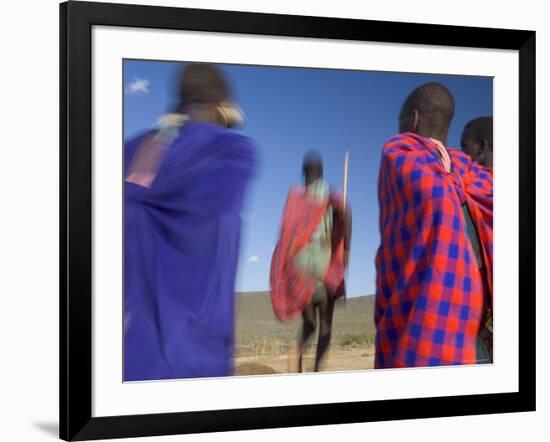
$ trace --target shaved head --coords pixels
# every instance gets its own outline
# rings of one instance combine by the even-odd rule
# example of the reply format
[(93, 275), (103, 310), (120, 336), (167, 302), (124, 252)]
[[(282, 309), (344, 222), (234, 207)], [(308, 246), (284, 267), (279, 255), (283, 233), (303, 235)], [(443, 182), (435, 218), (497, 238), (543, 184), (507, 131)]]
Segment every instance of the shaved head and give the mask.
[(446, 87), (439, 83), (428, 83), (419, 87), (412, 91), (403, 104), (399, 118), (400, 128), (400, 132), (413, 132), (423, 136), (437, 139), (445, 144), (449, 127), (454, 114), (454, 100), (452, 95)]
[(222, 71), (216, 65), (207, 63), (190, 63), (183, 66), (180, 71), (177, 92), (179, 100), (175, 111), (187, 114), (192, 120), (203, 121), (225, 127), (232, 127), (243, 122), (243, 117), (241, 111), (233, 105), (231, 88)]
[(321, 156), (319, 152), (315, 151), (309, 151), (304, 157), (303, 162), (302, 169), (304, 177), (307, 183), (312, 182), (319, 178), (323, 177), (323, 164)]
[(476, 118), (467, 123), (462, 133), (461, 140), (461, 146), (464, 152), (470, 156), (474, 160), (486, 167), (493, 168), (493, 121), (492, 117), (487, 116)]
[(230, 100), (231, 96), (230, 88), (221, 71), (215, 65), (206, 63), (191, 63), (184, 66), (180, 73), (179, 90), (179, 94), (180, 102), (184, 105), (218, 103)]

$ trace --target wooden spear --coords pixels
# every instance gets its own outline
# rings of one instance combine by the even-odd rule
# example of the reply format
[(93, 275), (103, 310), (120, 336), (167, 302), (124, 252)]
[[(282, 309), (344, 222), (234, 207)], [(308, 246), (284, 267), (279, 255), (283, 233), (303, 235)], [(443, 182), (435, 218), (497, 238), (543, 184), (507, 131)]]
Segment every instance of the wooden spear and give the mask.
[(348, 167), (349, 155), (349, 151), (345, 151), (344, 168), (344, 186), (343, 191), (344, 203), (343, 201), (344, 213), (346, 208), (347, 192), (347, 185)]

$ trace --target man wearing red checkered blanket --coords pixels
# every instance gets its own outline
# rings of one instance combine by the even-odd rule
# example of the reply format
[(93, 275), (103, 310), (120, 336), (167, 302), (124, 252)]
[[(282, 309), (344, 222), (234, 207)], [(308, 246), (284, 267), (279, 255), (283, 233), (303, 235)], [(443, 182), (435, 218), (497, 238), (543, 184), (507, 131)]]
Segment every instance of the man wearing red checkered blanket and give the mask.
[(375, 367), (380, 368), (411, 367), (480, 363), (476, 353), (476, 343), (492, 307), (492, 278), (493, 244), (492, 215), (493, 195), (492, 174), (461, 151), (446, 147), (447, 134), (454, 112), (454, 101), (450, 92), (439, 83), (428, 83), (414, 90), (405, 100), (399, 117), (400, 133), (389, 140), (383, 148), (379, 179), (379, 194), (381, 243), (376, 256), (377, 281), (375, 306), (376, 344)]

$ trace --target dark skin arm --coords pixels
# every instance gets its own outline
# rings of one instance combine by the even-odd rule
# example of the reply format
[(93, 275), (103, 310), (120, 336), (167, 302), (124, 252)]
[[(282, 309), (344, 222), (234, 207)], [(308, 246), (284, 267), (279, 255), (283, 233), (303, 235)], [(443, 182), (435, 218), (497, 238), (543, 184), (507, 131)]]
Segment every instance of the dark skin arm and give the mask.
[(349, 260), (349, 255), (351, 243), (352, 223), (352, 217), (351, 210), (346, 207), (344, 214), (343, 222), (344, 232), (344, 266), (347, 267)]

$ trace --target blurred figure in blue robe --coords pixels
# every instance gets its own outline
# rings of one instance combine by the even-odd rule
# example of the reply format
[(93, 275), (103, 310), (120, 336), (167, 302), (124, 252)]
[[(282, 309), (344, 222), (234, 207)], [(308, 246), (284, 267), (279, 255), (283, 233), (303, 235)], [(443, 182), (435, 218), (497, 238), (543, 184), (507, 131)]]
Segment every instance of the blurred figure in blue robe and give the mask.
[(124, 275), (124, 380), (129, 381), (222, 376), (229, 375), (233, 372), (235, 283), (241, 225), (240, 213), (244, 196), (255, 166), (255, 150), (251, 141), (229, 129), (243, 121), (243, 114), (232, 101), (230, 88), (220, 71), (213, 64), (187, 64), (180, 76), (178, 104), (174, 112), (161, 117), (157, 128), (128, 141), (125, 146)]

